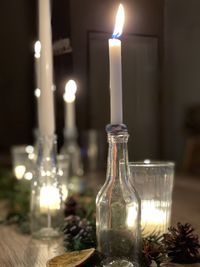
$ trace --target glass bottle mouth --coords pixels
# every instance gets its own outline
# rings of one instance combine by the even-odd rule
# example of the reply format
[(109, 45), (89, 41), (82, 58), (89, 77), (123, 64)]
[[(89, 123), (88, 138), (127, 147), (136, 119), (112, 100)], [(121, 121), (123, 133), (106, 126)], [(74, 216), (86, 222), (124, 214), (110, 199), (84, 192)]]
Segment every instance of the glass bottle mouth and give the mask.
[(111, 143), (120, 143), (127, 142), (129, 137), (127, 126), (124, 124), (109, 124), (106, 126), (106, 130), (108, 137), (108, 142)]
[(124, 124), (109, 124), (106, 126), (106, 130), (107, 134), (114, 134), (112, 135), (117, 134), (121, 134), (128, 133), (128, 129), (126, 125)]

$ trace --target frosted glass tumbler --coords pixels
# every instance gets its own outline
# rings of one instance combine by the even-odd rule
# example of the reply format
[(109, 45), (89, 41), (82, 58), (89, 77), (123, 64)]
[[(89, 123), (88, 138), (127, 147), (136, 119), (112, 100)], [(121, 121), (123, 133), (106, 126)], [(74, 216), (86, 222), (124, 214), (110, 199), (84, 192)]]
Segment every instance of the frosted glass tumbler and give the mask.
[(130, 182), (136, 189), (141, 199), (141, 221), (142, 235), (145, 236), (157, 234), (162, 234), (168, 230), (166, 229), (170, 226), (171, 216), (172, 196), (174, 177), (174, 163), (170, 162), (153, 162), (149, 160), (145, 160), (144, 162), (129, 162), (130, 172)]

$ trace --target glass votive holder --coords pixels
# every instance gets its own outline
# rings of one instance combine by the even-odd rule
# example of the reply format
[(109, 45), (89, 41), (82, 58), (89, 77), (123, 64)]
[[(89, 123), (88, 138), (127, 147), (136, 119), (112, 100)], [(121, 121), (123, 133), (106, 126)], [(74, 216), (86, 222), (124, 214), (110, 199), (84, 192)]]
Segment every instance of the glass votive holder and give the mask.
[(27, 146), (25, 145), (16, 145), (18, 146), (13, 146), (11, 149), (12, 161), (13, 171), (15, 175), (16, 178), (19, 179), (19, 180), (23, 178), (25, 173), (26, 173), (27, 167), (26, 168), (28, 161), (28, 157)]
[(129, 162), (130, 172), (130, 182), (136, 189), (141, 199), (141, 221), (142, 235), (144, 236), (155, 235), (160, 235), (166, 232), (168, 227), (170, 226), (171, 218), (172, 195), (174, 178), (174, 162), (155, 162), (148, 160), (143, 161), (145, 162)]

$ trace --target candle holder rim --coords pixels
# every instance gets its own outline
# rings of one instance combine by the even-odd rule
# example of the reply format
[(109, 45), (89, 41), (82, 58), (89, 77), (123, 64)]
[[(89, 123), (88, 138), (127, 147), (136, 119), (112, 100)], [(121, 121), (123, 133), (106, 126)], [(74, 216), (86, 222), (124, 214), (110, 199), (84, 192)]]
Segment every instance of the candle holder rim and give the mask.
[(129, 167), (153, 167), (157, 168), (164, 167), (175, 167), (175, 162), (171, 161), (160, 161), (152, 160), (151, 162), (151, 160), (147, 162), (143, 161), (141, 161), (129, 162)]

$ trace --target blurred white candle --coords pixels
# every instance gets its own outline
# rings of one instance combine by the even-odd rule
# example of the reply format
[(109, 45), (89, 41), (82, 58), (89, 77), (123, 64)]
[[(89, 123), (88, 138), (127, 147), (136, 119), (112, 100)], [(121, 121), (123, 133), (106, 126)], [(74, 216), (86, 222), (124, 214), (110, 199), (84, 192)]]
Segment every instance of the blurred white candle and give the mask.
[(123, 26), (125, 17), (124, 12), (124, 10), (122, 4), (120, 4), (118, 10), (116, 17), (116, 21), (115, 28), (113, 34), (112, 39), (109, 39), (109, 51), (110, 73), (110, 92), (111, 114), (111, 124), (121, 124), (123, 120), (123, 116), (122, 95), (122, 76), (121, 55), (121, 42), (118, 38), (122, 33)]
[(34, 55), (35, 61), (35, 84), (36, 88), (34, 92), (35, 98), (36, 96), (37, 110), (37, 121), (39, 125), (39, 113), (40, 115), (39, 109), (40, 107), (39, 102), (39, 98), (41, 93), (40, 88), (40, 74), (41, 76), (40, 63), (41, 48), (41, 44), (40, 41), (36, 41), (34, 47), (34, 51), (35, 51)]
[(35, 66), (35, 83), (36, 89), (39, 89), (40, 87), (40, 57), (41, 49), (41, 45), (40, 41), (36, 41), (34, 46), (34, 50)]
[(61, 206), (61, 201), (60, 194), (58, 188), (57, 188), (53, 186), (49, 185), (47, 186), (43, 186), (40, 191), (40, 208), (41, 212), (46, 213), (49, 211), (59, 210)]
[(40, 87), (41, 92), (39, 100), (39, 129), (41, 135), (50, 135), (54, 134), (55, 128), (54, 108), (53, 91), (53, 84), (52, 49), (52, 40), (51, 21), (50, 0), (39, 0), (39, 39), (41, 43), (40, 70)]
[(69, 80), (66, 84), (65, 88), (65, 92), (63, 96), (65, 103), (65, 129), (70, 130), (68, 129), (72, 130), (76, 129), (75, 116), (75, 100), (76, 96), (75, 95), (77, 90), (77, 86), (75, 81), (73, 80)]

